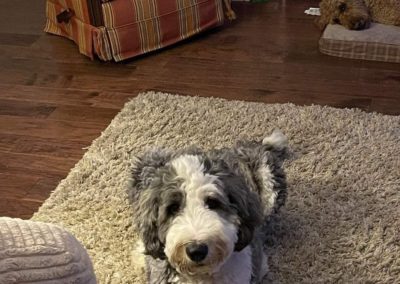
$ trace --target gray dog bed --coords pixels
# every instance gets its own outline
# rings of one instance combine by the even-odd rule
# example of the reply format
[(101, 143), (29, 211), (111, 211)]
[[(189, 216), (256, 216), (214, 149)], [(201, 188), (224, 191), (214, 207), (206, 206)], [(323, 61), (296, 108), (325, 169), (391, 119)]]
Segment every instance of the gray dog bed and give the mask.
[(400, 63), (400, 27), (380, 24), (372, 23), (370, 28), (362, 31), (349, 30), (340, 25), (328, 25), (323, 34), (319, 42), (320, 51), (325, 54), (335, 56), (355, 59), (359, 59)]

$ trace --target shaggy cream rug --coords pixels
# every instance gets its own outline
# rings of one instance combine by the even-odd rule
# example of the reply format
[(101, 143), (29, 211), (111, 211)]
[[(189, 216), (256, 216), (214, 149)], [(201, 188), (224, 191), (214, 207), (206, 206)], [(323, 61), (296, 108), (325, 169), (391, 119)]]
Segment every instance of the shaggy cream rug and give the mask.
[(76, 165), (35, 215), (33, 219), (62, 225), (70, 231), (84, 244), (92, 258), (99, 283), (142, 283), (143, 272), (132, 266), (132, 247), (137, 237), (132, 226), (132, 216), (135, 210), (130, 204), (128, 196), (131, 164), (134, 156), (155, 144), (179, 149), (193, 143), (206, 148), (231, 145), (237, 138), (261, 139), (275, 128), (280, 128), (288, 135), (293, 155), (286, 163), (289, 188), (289, 199), (279, 216), (273, 220), (266, 248), (269, 255), (270, 273), (265, 283), (400, 283), (400, 157), (400, 117), (368, 113), (358, 110), (338, 109), (317, 106), (303, 107), (287, 104), (264, 104), (195, 97), (184, 97), (158, 93), (148, 93), (140, 95), (128, 103), (99, 138), (95, 140), (82, 159)]

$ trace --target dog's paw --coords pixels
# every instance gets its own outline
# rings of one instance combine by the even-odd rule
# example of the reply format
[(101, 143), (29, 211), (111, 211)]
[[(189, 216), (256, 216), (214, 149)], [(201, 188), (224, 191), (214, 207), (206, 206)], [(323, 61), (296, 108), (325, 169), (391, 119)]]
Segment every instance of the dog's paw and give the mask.
[(144, 245), (142, 241), (138, 240), (134, 246), (134, 247), (131, 252), (131, 265), (132, 269), (136, 271), (138, 276), (139, 275), (145, 275), (146, 271), (146, 267), (144, 251), (145, 251)]
[(236, 13), (232, 10), (230, 10), (226, 12), (226, 16), (230, 21), (231, 19), (231, 21), (236, 19)]

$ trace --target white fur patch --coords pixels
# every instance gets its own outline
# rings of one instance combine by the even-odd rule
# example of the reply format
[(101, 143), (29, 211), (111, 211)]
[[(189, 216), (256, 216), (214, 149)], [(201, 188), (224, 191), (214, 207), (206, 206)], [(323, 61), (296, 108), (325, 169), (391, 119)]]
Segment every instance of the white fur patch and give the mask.
[[(215, 176), (204, 173), (204, 166), (198, 156), (190, 155), (184, 155), (172, 161), (171, 164), (177, 173), (177, 177), (183, 179), (182, 189), (185, 193), (185, 206), (179, 216), (174, 219), (167, 233), (165, 248), (165, 252), (170, 262), (181, 274), (185, 272), (180, 270), (180, 263), (191, 261), (187, 259), (178, 259), (174, 264), (174, 255), (186, 244), (190, 242), (201, 242), (207, 244), (208, 248), (208, 254), (201, 266), (191, 265), (192, 273), (197, 277), (196, 273), (200, 273), (204, 275), (212, 275), (220, 270), (221, 267), (232, 255), (237, 238), (237, 225), (227, 221), (215, 211), (208, 209), (205, 205), (206, 198), (211, 195), (222, 195), (223, 193), (215, 184), (218, 178)], [(178, 253), (179, 257), (187, 258), (184, 253)]]
[(288, 145), (288, 141), (286, 136), (279, 130), (277, 129), (273, 131), (273, 133), (269, 136), (264, 138), (262, 142), (264, 144), (269, 144), (273, 146), (279, 150), (283, 150)]
[(137, 240), (137, 241), (133, 248), (131, 252), (131, 259), (132, 269), (134, 269), (138, 271), (140, 271), (140, 273), (144, 273), (145, 271), (145, 265), (146, 265), (145, 261), (145, 257), (144, 253), (145, 249), (143, 242), (141, 240)]
[[(239, 252), (234, 252), (230, 257), (224, 264), (219, 271), (213, 274), (206, 275), (201, 278), (187, 279), (182, 279), (178, 276), (174, 279), (173, 279), (172, 283), (187, 284), (246, 284), (250, 283), (252, 275), (253, 270), (252, 265), (252, 253), (251, 248), (252, 247), (248, 246)], [(266, 262), (266, 257), (264, 257), (260, 280), (265, 276), (268, 270), (268, 266)]]
[(274, 184), (273, 179), (274, 175), (272, 173), (270, 168), (266, 162), (267, 161), (263, 161), (262, 165), (258, 170), (258, 175), (263, 178), (262, 179), (262, 184), (261, 197), (263, 200), (262, 204), (263, 203), (267, 208), (265, 208), (266, 213), (265, 211), (264, 213), (269, 215), (270, 211), (274, 206), (276, 202), (277, 194), (277, 193), (273, 191)]
[(252, 253), (251, 248), (252, 247), (248, 246), (239, 252), (234, 252), (221, 268), (219, 272), (214, 275), (212, 283), (229, 284), (239, 284), (250, 283), (251, 278), (252, 274)]
[(175, 170), (178, 177), (184, 179), (184, 188), (186, 192), (196, 190), (203, 186), (211, 184), (218, 178), (208, 174), (204, 174), (204, 166), (201, 162), (198, 156), (192, 155), (183, 155), (171, 161), (171, 164)]

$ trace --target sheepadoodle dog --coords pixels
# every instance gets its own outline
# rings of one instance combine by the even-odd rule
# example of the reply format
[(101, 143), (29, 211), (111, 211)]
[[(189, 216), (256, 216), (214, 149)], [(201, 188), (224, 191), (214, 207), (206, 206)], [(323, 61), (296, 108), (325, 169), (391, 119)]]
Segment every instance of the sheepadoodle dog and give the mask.
[(376, 22), (384, 24), (400, 26), (400, 0), (322, 0), (320, 3), (320, 8), (321, 16), (317, 21), (318, 26), (323, 30), (327, 24), (339, 24), (351, 30), (361, 30), (369, 27), (371, 22)]
[(284, 204), (286, 197), (286, 182), (282, 164), (287, 152), (287, 139), (279, 130), (275, 130), (271, 135), (258, 142), (239, 142), (232, 148), (217, 149), (206, 152), (196, 148), (192, 148), (176, 151), (161, 149), (150, 151), (137, 158), (133, 171), (133, 185), (137, 195), (137, 214), (135, 222), (142, 241), (147, 263), (148, 277), (149, 283), (198, 283), (233, 284), (260, 283), (267, 271), (266, 257), (263, 252), (265, 229), (268, 218)]

